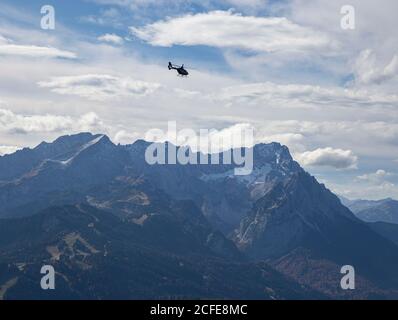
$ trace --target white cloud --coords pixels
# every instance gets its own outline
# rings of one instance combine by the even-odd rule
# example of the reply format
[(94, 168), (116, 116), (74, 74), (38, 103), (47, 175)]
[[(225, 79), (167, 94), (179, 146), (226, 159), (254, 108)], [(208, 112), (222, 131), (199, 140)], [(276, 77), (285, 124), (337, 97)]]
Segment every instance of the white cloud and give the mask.
[(268, 143), (274, 142), (278, 142), (289, 147), (292, 151), (293, 150), (297, 148), (300, 148), (305, 136), (299, 133), (275, 133), (277, 134), (265, 135), (257, 134), (256, 137), (256, 141)]
[(114, 44), (119, 45), (123, 44), (124, 41), (123, 38), (115, 34), (111, 34), (107, 33), (107, 34), (102, 35), (97, 38), (100, 41)]
[(229, 105), (236, 103), (248, 103), (257, 104), (274, 102), (288, 107), (329, 106), (343, 107), (358, 106), (392, 105), (398, 107), (398, 95), (394, 95), (370, 92), (365, 90), (347, 89), (336, 87), (323, 87), (310, 85), (294, 84), (277, 84), (269, 82), (257, 83), (241, 85), (224, 88), (218, 93), (212, 95), (211, 97), (218, 101), (222, 101)]
[(305, 166), (325, 166), (332, 167), (338, 169), (353, 169), (357, 168), (358, 158), (351, 150), (334, 149), (329, 147), (325, 148), (319, 148), (313, 151), (308, 151), (301, 154), (296, 155), (298, 161)]
[(268, 103), (279, 104), (286, 107), (303, 107), (326, 106), (346, 107), (353, 106), (398, 105), (398, 95), (392, 95), (380, 93), (374, 93), (366, 90), (346, 89), (338, 87), (323, 87), (311, 85), (293, 84), (277, 84), (268, 82), (256, 83), (234, 86), (225, 88), (212, 96), (215, 100), (224, 102), (228, 105), (239, 103), (261, 104), (266, 102)]
[(124, 130), (120, 130), (115, 134), (113, 139), (114, 143), (119, 144), (131, 144), (135, 141), (140, 138), (140, 134), (136, 132), (131, 132)]
[(0, 45), (5, 44), (7, 44), (10, 40), (6, 38), (0, 34)]
[(194, 151), (200, 151), (204, 153), (215, 153), (224, 151), (232, 148), (249, 147), (253, 147), (254, 143), (254, 129), (252, 125), (248, 123), (238, 123), (218, 130), (213, 128), (203, 128), (196, 130), (192, 128), (177, 128), (176, 135), (170, 126), (171, 131), (167, 130), (167, 132), (160, 129), (154, 129), (147, 131), (144, 137), (144, 140), (157, 142), (163, 142), (168, 141), (179, 146), (189, 146)]
[(335, 186), (334, 188), (338, 193), (343, 194), (351, 198), (379, 199), (388, 197), (397, 198), (398, 200), (398, 186), (394, 182), (394, 180), (397, 176), (397, 174), (387, 171), (383, 169), (379, 169), (374, 172), (364, 174), (356, 177), (352, 182), (345, 186)]
[(354, 66), (354, 71), (356, 82), (360, 84), (380, 84), (384, 82), (388, 81), (392, 79), (398, 75), (398, 54), (394, 55), (390, 62), (384, 66), (377, 66), (377, 59), (375, 54), (371, 49), (367, 49), (361, 52)]
[(11, 154), (17, 151), (18, 150), (22, 149), (21, 148), (16, 146), (1, 146), (0, 144), (0, 156), (6, 155), (7, 154)]
[(255, 144), (254, 137), (254, 129), (252, 125), (248, 123), (238, 123), (228, 127), (224, 128), (220, 130), (211, 130), (208, 134), (205, 140), (208, 139), (210, 146), (207, 146), (206, 143), (202, 144), (200, 148), (203, 152), (208, 153), (211, 151), (211, 153), (224, 151), (233, 148), (247, 147), (251, 147)]
[(75, 121), (75, 122), (71, 129), (71, 130), (76, 131), (76, 130), (81, 131), (102, 131), (102, 130), (107, 127), (105, 125), (99, 116), (94, 112), (90, 112), (85, 114), (84, 114), (78, 118), (73, 120)]
[(331, 190), (337, 194), (341, 195), (350, 199), (356, 199), (377, 200), (384, 199), (388, 197), (398, 199), (398, 187), (392, 183), (374, 184), (365, 183), (362, 181), (354, 184), (344, 183), (346, 184), (335, 184), (328, 182), (327, 185)]
[(68, 51), (66, 51), (51, 47), (46, 47), (30, 45), (22, 45), (9, 44), (5, 45), (0, 45), (0, 55), (23, 56), (27, 57), (44, 58), (66, 58), (73, 59), (77, 57), (75, 53)]
[[(269, 120), (263, 117), (257, 120), (253, 118), (250, 120), (256, 128), (256, 141), (262, 141), (269, 142), (273, 141), (280, 142), (288, 146), (291, 151), (294, 155), (326, 146), (330, 146), (345, 150), (352, 150), (354, 154), (361, 158), (361, 169), (373, 162), (378, 163), (375, 159), (375, 151), (377, 148), (377, 159), (384, 159), (383, 161), (390, 162), (397, 158), (398, 148), (398, 125), (393, 122), (381, 121), (367, 121), (353, 120), (326, 121), (316, 120), (312, 121), (286, 120)], [(295, 110), (286, 112), (288, 118), (292, 115)], [(298, 109), (297, 113), (302, 113), (302, 109)], [(359, 112), (352, 110), (353, 115)], [(322, 168), (317, 168), (318, 172)], [(313, 112), (315, 115), (319, 112)], [(270, 111), (274, 112), (275, 108)]]
[(201, 95), (202, 94), (198, 91), (195, 91), (178, 88), (175, 88), (174, 91), (179, 97), (188, 99), (193, 98), (195, 98)]
[(235, 48), (258, 52), (293, 51), (305, 51), (329, 48), (334, 45), (333, 41), (325, 35), (315, 30), (298, 25), (283, 17), (265, 17), (245, 16), (228, 11), (212, 11), (212, 12), (189, 15), (160, 21), (141, 27), (130, 27), (131, 32), (137, 37), (155, 46), (169, 47), (173, 45), (182, 45), (186, 46), (203, 45), (221, 48)]
[(382, 169), (380, 169), (373, 173), (370, 173), (358, 176), (357, 177), (358, 180), (369, 182), (373, 184), (377, 184), (378, 185), (386, 183), (386, 179), (387, 179), (394, 176), (395, 175)]
[(0, 109), (0, 131), (8, 133), (17, 133), (21, 134), (34, 133), (40, 133), (78, 131), (94, 131), (100, 129), (104, 126), (102, 122), (95, 113), (87, 113), (78, 118), (74, 118), (69, 116), (61, 116), (48, 114), (44, 115), (24, 115), (18, 114), (6, 109)]
[(141, 81), (126, 77), (120, 77), (102, 74), (88, 74), (86, 75), (55, 77), (48, 81), (42, 81), (38, 83), (39, 86), (45, 88), (50, 88), (54, 93), (63, 94), (76, 95), (90, 100), (99, 101), (103, 101), (108, 99), (129, 96), (144, 96), (154, 92), (160, 88), (160, 84)]
[(61, 50), (50, 46), (25, 45), (17, 44), (13, 43), (11, 40), (4, 37), (0, 34), (0, 55), (16, 56), (20, 56), (38, 58), (61, 58), (74, 59), (78, 56), (76, 54), (70, 51)]

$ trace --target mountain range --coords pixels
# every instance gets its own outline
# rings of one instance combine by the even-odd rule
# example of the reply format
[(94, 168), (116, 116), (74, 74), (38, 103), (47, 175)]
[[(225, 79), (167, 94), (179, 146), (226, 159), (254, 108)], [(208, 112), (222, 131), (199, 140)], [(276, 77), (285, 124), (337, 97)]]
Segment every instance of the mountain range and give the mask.
[(382, 222), (398, 224), (398, 201), (390, 198), (375, 201), (369, 200), (351, 200), (342, 198), (342, 202), (360, 219), (367, 222)]
[[(382, 227), (377, 230), (359, 219), (329, 190), (308, 173), (291, 157), (288, 148), (278, 143), (260, 144), (253, 147), (254, 167), (250, 175), (242, 176), (234, 175), (234, 164), (184, 165), (149, 165), (145, 160), (145, 150), (151, 143), (139, 140), (130, 145), (115, 145), (107, 136), (83, 133), (59, 138), (51, 143), (43, 143), (32, 149), (26, 148), (13, 154), (0, 157), (0, 299), (197, 299), (335, 299), (398, 298), (398, 246)], [(44, 291), (39, 288), (41, 265), (53, 264), (57, 275), (57, 290)], [(352, 265), (356, 272), (356, 289), (347, 291), (340, 287), (342, 265)]]

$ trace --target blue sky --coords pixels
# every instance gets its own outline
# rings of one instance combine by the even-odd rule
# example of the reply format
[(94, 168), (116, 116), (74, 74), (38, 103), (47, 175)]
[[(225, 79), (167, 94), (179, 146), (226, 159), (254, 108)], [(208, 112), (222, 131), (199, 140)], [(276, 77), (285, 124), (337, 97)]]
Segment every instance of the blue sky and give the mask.
[[(51, 140), (62, 134), (83, 131), (104, 132), (117, 143), (130, 143), (153, 128), (166, 128), (168, 121), (176, 121), (181, 128), (222, 130), (227, 132), (243, 126), (253, 126), (257, 142), (277, 141), (287, 145), (295, 158), (308, 170), (335, 192), (351, 198), (369, 198), (398, 197), (398, 98), (396, 90), (398, 83), (398, 45), (396, 38), (398, 3), (392, 0), (383, 0), (376, 5), (372, 0), (352, 0), (356, 21), (355, 30), (343, 30), (340, 25), (342, 7), (346, 1), (298, 0), (275, 1), (257, 0), (187, 0), (147, 0), (13, 1), (3, 0), (0, 6), (0, 153), (7, 153), (24, 146), (34, 146), (43, 140)], [(40, 9), (44, 4), (55, 7), (56, 30), (42, 30)], [(175, 63), (183, 63), (190, 69), (190, 77), (182, 80), (166, 69), (169, 60)]]

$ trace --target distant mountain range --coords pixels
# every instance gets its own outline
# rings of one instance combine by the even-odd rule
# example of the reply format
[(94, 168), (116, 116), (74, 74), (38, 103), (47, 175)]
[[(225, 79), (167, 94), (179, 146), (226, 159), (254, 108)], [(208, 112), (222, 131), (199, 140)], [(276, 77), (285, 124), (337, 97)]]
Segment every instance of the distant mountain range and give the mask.
[(342, 198), (342, 202), (360, 219), (367, 222), (384, 222), (398, 224), (398, 201), (390, 198), (380, 200), (376, 201), (368, 200), (350, 200)]
[[(277, 143), (253, 146), (254, 168), (249, 176), (234, 176), (235, 165), (148, 165), (144, 156), (149, 143), (141, 140), (129, 145), (114, 145), (106, 135), (81, 134), (61, 137), (52, 143), (42, 143), (33, 149), (24, 149), (0, 158), (0, 299), (67, 299), (71, 298), (92, 299), (183, 299), (187, 298), (276, 299), (307, 299), (398, 298), (398, 246), (391, 238), (360, 220), (330, 191), (302, 169), (292, 158), (287, 148)], [(44, 291), (39, 288), (40, 269), (43, 264), (52, 264), (57, 272), (57, 288), (53, 291)], [(340, 288), (340, 267), (351, 264), (356, 270), (356, 290), (346, 291)]]

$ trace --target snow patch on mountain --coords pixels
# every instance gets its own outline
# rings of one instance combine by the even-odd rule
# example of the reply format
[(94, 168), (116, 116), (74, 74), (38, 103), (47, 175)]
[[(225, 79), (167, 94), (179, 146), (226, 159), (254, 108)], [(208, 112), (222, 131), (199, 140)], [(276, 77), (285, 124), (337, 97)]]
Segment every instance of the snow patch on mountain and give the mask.
[(101, 135), (96, 138), (83, 145), (77, 152), (75, 155), (68, 159), (63, 161), (59, 161), (62, 165), (66, 166), (71, 164), (73, 160), (85, 150), (94, 145), (98, 143), (104, 136), (105, 135)]

